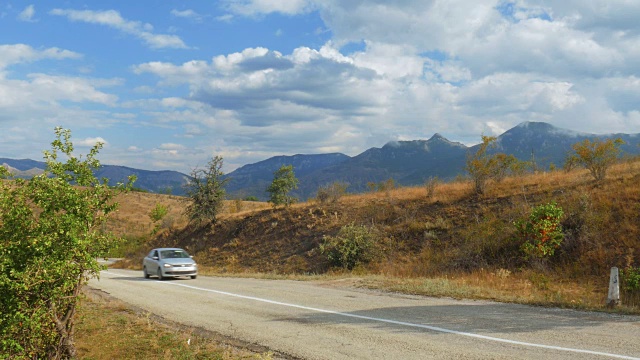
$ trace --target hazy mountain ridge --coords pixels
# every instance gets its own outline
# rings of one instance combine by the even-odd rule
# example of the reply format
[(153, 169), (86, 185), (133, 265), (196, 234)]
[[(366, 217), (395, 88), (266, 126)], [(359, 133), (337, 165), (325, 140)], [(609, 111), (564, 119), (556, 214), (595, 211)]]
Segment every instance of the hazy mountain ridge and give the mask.
[[(189, 176), (176, 171), (156, 171), (144, 170), (114, 165), (103, 165), (95, 172), (96, 178), (108, 178), (109, 184), (114, 185), (120, 182), (126, 182), (129, 176), (134, 175), (138, 178), (133, 186), (147, 191), (159, 193), (170, 193), (176, 195), (184, 195), (183, 185), (187, 183)], [(43, 172), (46, 167), (46, 162), (24, 159), (18, 160), (14, 159), (0, 158), (0, 164), (6, 165), (15, 176), (21, 178), (30, 178)]]
[[(403, 186), (420, 185), (430, 178), (437, 177), (446, 181), (465, 174), (464, 168), (468, 154), (476, 152), (479, 145), (468, 147), (463, 144), (451, 141), (436, 133), (429, 140), (392, 141), (379, 148), (371, 148), (353, 157), (339, 153), (277, 156), (239, 168), (224, 176), (230, 180), (226, 187), (228, 198), (244, 198), (251, 195), (265, 201), (268, 197), (266, 189), (273, 179), (273, 174), (281, 165), (293, 165), (296, 176), (299, 180), (299, 188), (291, 193), (302, 200), (315, 196), (319, 187), (338, 181), (349, 184), (348, 192), (360, 192), (368, 190), (368, 182), (379, 183), (392, 178), (398, 184)], [(558, 128), (544, 122), (524, 122), (497, 137), (496, 144), (490, 151), (511, 154), (524, 161), (535, 160), (537, 167), (546, 170), (552, 163), (559, 167), (563, 165), (572, 145), (585, 139), (595, 139), (620, 138), (626, 142), (621, 148), (626, 154), (640, 155), (640, 134), (616, 134), (596, 135)], [(135, 169), (122, 166), (104, 165), (95, 175), (110, 179), (111, 184), (123, 181), (132, 174), (138, 177), (135, 186), (153, 192), (170, 192), (175, 195), (184, 195), (183, 186), (190, 177), (177, 171), (152, 171)], [(32, 177), (45, 168), (45, 163), (27, 159), (17, 160), (0, 158), (0, 164), (7, 164), (21, 177)]]

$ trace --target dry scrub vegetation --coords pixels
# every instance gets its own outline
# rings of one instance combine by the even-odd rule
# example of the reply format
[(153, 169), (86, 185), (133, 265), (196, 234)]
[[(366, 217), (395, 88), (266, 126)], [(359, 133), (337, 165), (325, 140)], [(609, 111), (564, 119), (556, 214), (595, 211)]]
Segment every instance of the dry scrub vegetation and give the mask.
[[(436, 184), (434, 188), (420, 187), (389, 189), (357, 195), (345, 195), (334, 203), (322, 203), (312, 200), (283, 209), (272, 209), (266, 204), (228, 201), (216, 225), (190, 226), (180, 214), (184, 205), (176, 197), (133, 193), (120, 198), (121, 209), (112, 230), (141, 240), (126, 250), (122, 267), (139, 268), (141, 259), (152, 246), (180, 246), (191, 252), (202, 267), (201, 272), (219, 275), (272, 276), (328, 275), (358, 278), (349, 283), (410, 293), (444, 296), (484, 298), (518, 302), (581, 308), (603, 308), (607, 297), (608, 275), (611, 267), (640, 266), (640, 160), (633, 159), (614, 165), (603, 182), (595, 184), (587, 170), (557, 171), (507, 178), (498, 183), (490, 182), (483, 195), (476, 195), (470, 181)], [(561, 222), (565, 239), (549, 259), (526, 259), (517, 238), (514, 222), (527, 217), (533, 207), (555, 201), (565, 212)], [(374, 228), (377, 234), (375, 255), (370, 262), (359, 264), (352, 271), (333, 267), (320, 248), (325, 239), (336, 236), (343, 227), (350, 224)], [(159, 202), (167, 204), (173, 220), (152, 238), (148, 236), (153, 226), (147, 214)], [(623, 293), (623, 310), (635, 312), (640, 308), (640, 299)]]
[(77, 326), (78, 335), (77, 344), (79, 358), (86, 359), (196, 359), (272, 359), (271, 354), (261, 349), (243, 349), (244, 344), (236, 344), (222, 345), (227, 341), (203, 330), (190, 328), (155, 318), (150, 314), (134, 308), (97, 290), (88, 289), (85, 293), (86, 297), (79, 310), (79, 318)]

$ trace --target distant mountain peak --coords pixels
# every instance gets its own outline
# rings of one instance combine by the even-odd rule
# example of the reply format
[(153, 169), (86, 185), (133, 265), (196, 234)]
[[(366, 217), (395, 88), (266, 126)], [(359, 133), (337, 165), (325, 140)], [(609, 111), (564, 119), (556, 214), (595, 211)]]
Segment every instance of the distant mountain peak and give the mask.
[(526, 121), (519, 124), (513, 128), (504, 133), (503, 135), (506, 135), (514, 133), (527, 132), (544, 133), (565, 136), (573, 137), (582, 136), (591, 136), (594, 134), (589, 134), (572, 130), (565, 129), (556, 127), (548, 123), (544, 122), (536, 122)]
[(440, 134), (439, 133), (435, 133), (428, 141), (434, 141), (441, 140), (450, 141), (444, 137)]

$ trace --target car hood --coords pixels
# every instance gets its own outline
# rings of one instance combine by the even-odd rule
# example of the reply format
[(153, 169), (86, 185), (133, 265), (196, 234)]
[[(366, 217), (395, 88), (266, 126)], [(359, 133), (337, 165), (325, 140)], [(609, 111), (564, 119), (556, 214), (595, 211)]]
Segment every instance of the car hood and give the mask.
[(162, 260), (163, 263), (174, 264), (195, 264), (195, 262), (193, 259), (189, 258), (168, 258)]

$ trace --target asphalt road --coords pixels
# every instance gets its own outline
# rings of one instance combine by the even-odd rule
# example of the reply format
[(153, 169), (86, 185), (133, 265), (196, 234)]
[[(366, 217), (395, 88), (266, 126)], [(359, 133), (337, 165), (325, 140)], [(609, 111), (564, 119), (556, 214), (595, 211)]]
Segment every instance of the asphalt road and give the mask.
[(102, 272), (100, 280), (91, 280), (90, 285), (126, 302), (175, 322), (199, 327), (252, 344), (257, 344), (294, 358), (311, 359), (612, 359), (640, 359), (640, 317), (544, 308), (480, 301), (464, 301), (392, 294), (366, 290), (333, 287), (322, 283), (209, 277), (200, 276), (195, 280), (168, 280), (144, 279), (141, 272), (111, 269)]

